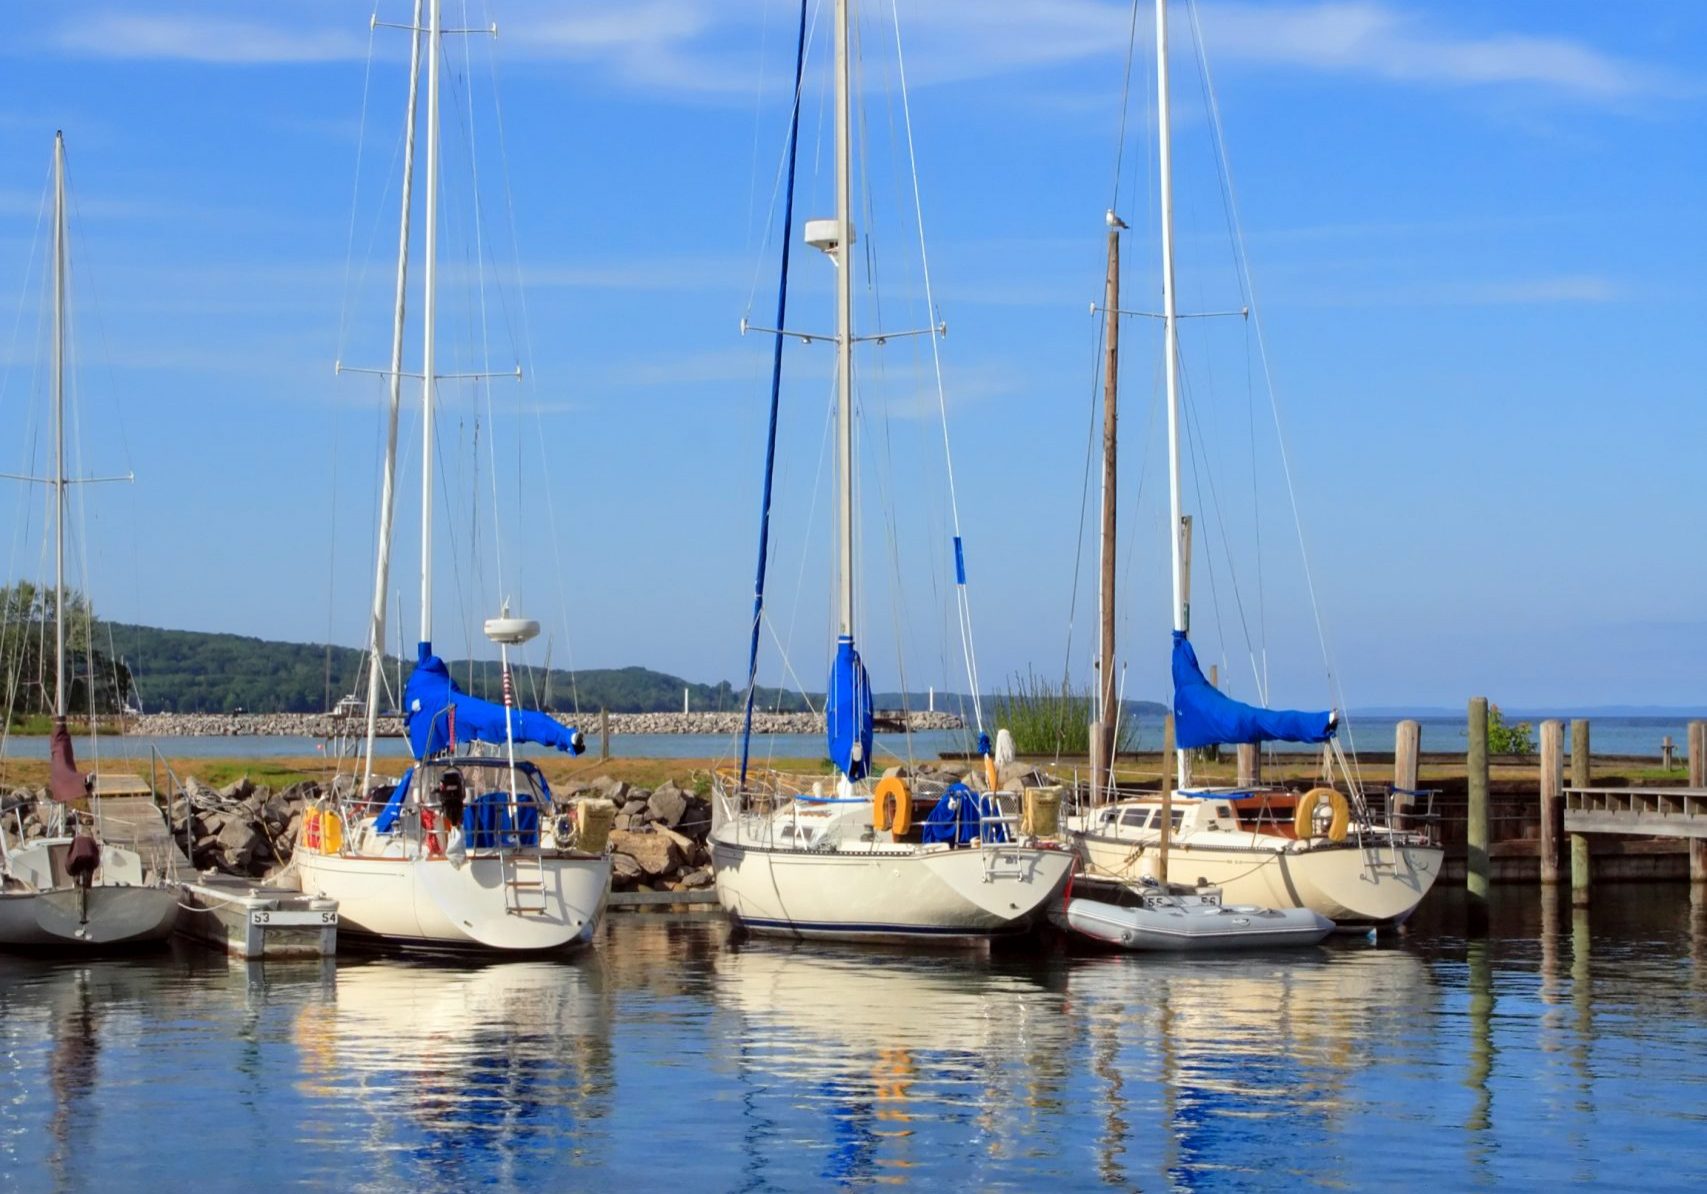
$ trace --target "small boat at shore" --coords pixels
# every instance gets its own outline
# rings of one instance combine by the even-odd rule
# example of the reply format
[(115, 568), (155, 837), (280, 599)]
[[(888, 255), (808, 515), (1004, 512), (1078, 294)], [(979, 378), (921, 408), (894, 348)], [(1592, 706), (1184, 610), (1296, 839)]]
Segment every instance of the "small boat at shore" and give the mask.
[(1334, 922), (1306, 908), (1276, 909), (1247, 904), (1224, 904), (1221, 892), (1212, 888), (1164, 888), (1156, 883), (1100, 884), (1093, 881), (1071, 885), (1060, 905), (1049, 914), (1054, 926), (1078, 937), (1133, 951), (1216, 951), (1240, 949), (1269, 949), (1318, 944), (1335, 930)]
[[(0, 948), (87, 950), (160, 944), (172, 934), (179, 915), (179, 892), (136, 851), (102, 840), (98, 801), (77, 767), (67, 720), (69, 688), (66, 635), (69, 618), (64, 564), (66, 488), (75, 481), (65, 475), (65, 389), (67, 222), (64, 137), (56, 132), (54, 146), (53, 319), (53, 383), (55, 457), (47, 483), (53, 489), (55, 556), (54, 607), (55, 681), (49, 792), (52, 800), (48, 832), (41, 838), (27, 839), (22, 815), (14, 809), (17, 844), (0, 827)], [(6, 686), (15, 695), (17, 683)]]

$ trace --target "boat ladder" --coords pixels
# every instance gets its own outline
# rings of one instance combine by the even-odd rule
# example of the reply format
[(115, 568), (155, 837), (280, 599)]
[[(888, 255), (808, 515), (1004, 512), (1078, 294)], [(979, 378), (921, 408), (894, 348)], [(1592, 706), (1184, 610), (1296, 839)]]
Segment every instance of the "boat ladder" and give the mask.
[(539, 853), (534, 850), (521, 849), (501, 854), (501, 871), (505, 888), (506, 912), (511, 915), (528, 916), (545, 914), (549, 907), (545, 884), (545, 869)]

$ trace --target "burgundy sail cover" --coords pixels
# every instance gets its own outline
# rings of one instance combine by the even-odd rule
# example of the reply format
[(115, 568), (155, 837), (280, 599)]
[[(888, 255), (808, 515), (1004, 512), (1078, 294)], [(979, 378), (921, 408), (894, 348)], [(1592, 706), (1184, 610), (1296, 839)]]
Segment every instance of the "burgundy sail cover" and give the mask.
[(86, 795), (84, 779), (77, 769), (70, 734), (64, 719), (60, 718), (55, 721), (50, 748), (50, 790), (54, 799), (68, 803)]

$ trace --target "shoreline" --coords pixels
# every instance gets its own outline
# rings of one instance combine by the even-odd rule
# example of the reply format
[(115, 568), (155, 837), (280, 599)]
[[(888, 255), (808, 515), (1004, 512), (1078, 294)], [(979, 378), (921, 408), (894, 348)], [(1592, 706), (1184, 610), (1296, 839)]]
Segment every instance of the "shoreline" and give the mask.
[[(360, 738), (365, 732), (365, 720), (360, 716), (301, 713), (249, 714), (195, 714), (151, 713), (120, 719), (99, 718), (102, 733), (148, 738), (169, 737), (257, 737), (343, 739)], [(604, 721), (611, 737), (641, 734), (694, 735), (731, 735), (740, 732), (743, 716), (741, 712), (625, 713), (592, 711), (576, 715), (560, 713), (550, 714), (560, 724), (578, 729), (589, 738), (598, 734)], [(878, 711), (878, 721), (890, 723), (895, 733), (905, 729), (913, 732), (962, 730), (964, 721), (952, 712)], [(823, 732), (823, 715), (812, 713), (771, 713), (754, 711), (753, 734), (814, 734)], [(377, 720), (377, 737), (403, 738), (402, 718), (384, 715)], [(87, 734), (88, 722), (72, 720), (73, 734)], [(42, 738), (49, 735), (13, 730), (12, 737)]]

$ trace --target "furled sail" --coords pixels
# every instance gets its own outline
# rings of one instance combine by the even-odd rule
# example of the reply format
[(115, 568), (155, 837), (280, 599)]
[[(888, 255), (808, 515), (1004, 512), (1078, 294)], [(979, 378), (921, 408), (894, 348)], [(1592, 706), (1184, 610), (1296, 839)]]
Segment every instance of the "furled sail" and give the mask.
[(826, 705), (826, 724), (831, 759), (849, 780), (857, 780), (868, 774), (873, 744), (873, 713), (869, 678), (851, 636), (838, 637), (837, 652), (830, 677)]
[(506, 742), (506, 717), (509, 721), (509, 736), (517, 742), (529, 742), (579, 754), (585, 749), (581, 733), (540, 712), (513, 709), (465, 694), (453, 681), (444, 662), (432, 652), (431, 644), (423, 641), (418, 648), (418, 663), (404, 689), (405, 725), (415, 759), (424, 759), (452, 745), (475, 741), (499, 744)]
[(1218, 744), (1258, 743), (1272, 740), (1306, 743), (1323, 743), (1333, 737), (1337, 723), (1331, 711), (1313, 712), (1265, 709), (1241, 703), (1221, 693), (1206, 680), (1191, 644), (1183, 632), (1174, 631), (1172, 666), (1176, 744), (1182, 750)]
[(55, 718), (50, 744), (50, 791), (54, 799), (63, 803), (68, 803), (83, 797), (87, 794), (83, 775), (77, 770), (71, 737), (64, 718)]

